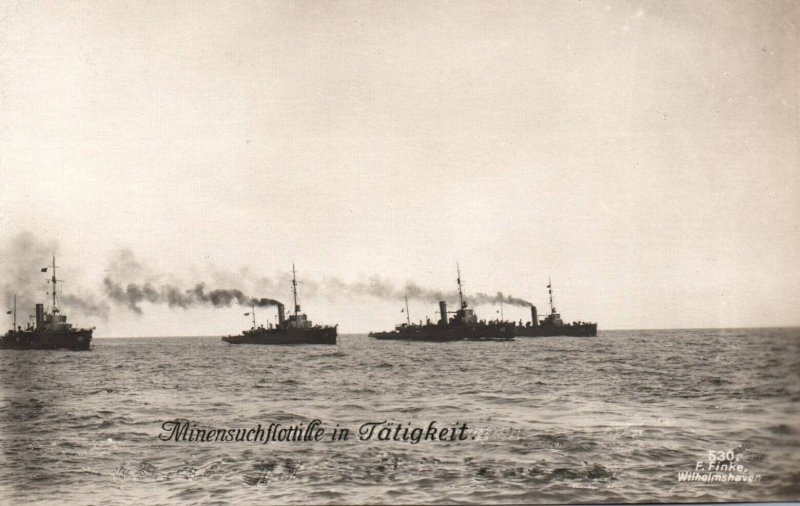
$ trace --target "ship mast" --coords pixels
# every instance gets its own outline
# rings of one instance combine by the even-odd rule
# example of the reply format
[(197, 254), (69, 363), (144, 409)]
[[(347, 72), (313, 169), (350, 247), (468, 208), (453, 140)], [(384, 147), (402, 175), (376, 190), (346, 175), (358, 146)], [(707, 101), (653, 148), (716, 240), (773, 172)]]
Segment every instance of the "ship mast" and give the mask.
[(457, 261), (457, 278), (458, 290), (460, 302), (460, 309), (462, 309), (466, 308), (466, 306), (463, 295), (462, 286), (460, 275), (460, 267)]
[(408, 306), (408, 298), (406, 294), (405, 296), (405, 306), (407, 319), (407, 323), (410, 327), (411, 324), (409, 311)]
[(297, 321), (297, 316), (300, 309), (297, 299), (297, 286), (295, 266), (293, 262), (293, 280), (292, 280), (294, 307), (295, 321)]
[(251, 306), (253, 321), (253, 329), (256, 329), (256, 320), (255, 305), (254, 301), (251, 301)]
[(14, 294), (14, 298), (13, 317), (13, 323), (12, 330), (16, 330), (17, 326), (16, 322), (17, 320), (17, 307), (16, 294)]
[(52, 296), (53, 302), (52, 311), (54, 315), (60, 311), (57, 306), (56, 295), (56, 286), (57, 282), (56, 273), (56, 268), (55, 257), (53, 253), (52, 262), (52, 267), (53, 269), (51, 281), (52, 281)]
[(549, 276), (548, 279), (548, 284), (547, 286), (549, 294), (549, 301), (551, 312), (551, 314), (555, 314), (555, 309), (553, 305), (552, 284)]

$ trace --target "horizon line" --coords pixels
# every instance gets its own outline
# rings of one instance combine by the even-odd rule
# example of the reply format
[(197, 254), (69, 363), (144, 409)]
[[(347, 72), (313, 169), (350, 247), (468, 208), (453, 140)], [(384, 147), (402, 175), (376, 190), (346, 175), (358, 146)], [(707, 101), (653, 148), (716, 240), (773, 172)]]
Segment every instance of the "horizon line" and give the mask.
[[(676, 330), (690, 330), (694, 331), (701, 330), (735, 330), (764, 329), (785, 329), (800, 328), (800, 323), (793, 325), (767, 326), (731, 327), (693, 327), (661, 328), (646, 328), (598, 329), (598, 332), (620, 332), (643, 331)], [(223, 337), (228, 334), (213, 334), (211, 335), (180, 335), (176, 336), (164, 335), (130, 336), (103, 336), (93, 337), (93, 339), (128, 339), (151, 338), (200, 338)], [(343, 332), (339, 334), (340, 336), (359, 335), (365, 335), (371, 331), (363, 332)], [(553, 337), (571, 337), (569, 336), (550, 336)]]

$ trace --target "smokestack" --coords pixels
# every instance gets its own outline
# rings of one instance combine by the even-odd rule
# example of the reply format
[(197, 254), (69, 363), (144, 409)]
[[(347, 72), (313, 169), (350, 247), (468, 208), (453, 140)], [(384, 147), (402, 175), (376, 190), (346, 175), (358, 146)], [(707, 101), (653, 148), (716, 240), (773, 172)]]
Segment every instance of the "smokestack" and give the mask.
[(44, 313), (43, 304), (39, 303), (40, 304), (36, 304), (35, 308), (36, 328), (42, 328), (44, 325)]
[(537, 326), (538, 324), (538, 319), (537, 310), (536, 306), (532, 305), (531, 306), (531, 311), (532, 321), (531, 325), (533, 326)]
[(448, 321), (447, 314), (447, 308), (446, 303), (445, 301), (441, 301), (439, 302), (441, 318), (440, 320), (440, 324), (445, 325), (446, 325)]
[(283, 304), (278, 304), (278, 320), (280, 325), (284, 324), (285, 319), (284, 308)]

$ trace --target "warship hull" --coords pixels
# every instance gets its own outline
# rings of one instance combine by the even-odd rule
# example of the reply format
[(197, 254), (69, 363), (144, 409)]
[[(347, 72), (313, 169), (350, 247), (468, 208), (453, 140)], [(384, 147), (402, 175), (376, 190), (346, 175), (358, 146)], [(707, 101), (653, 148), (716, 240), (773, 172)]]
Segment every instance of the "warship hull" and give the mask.
[(398, 340), (440, 342), (447, 342), (469, 340), (475, 340), (502, 341), (514, 339), (514, 326), (512, 322), (507, 324), (450, 325), (426, 325), (418, 326), (414, 325), (386, 332), (371, 332), (368, 336), (383, 340)]
[(336, 345), (337, 341), (337, 327), (319, 327), (317, 328), (283, 328), (259, 329), (248, 331), (240, 335), (223, 337), (222, 340), (230, 344), (287, 345)]
[[(462, 287), (460, 269), (457, 265), (457, 279), (459, 302), (459, 307), (456, 311), (448, 312), (446, 301), (439, 300), (439, 321), (434, 323), (429, 320), (424, 324), (412, 324), (410, 316), (407, 316), (407, 323), (396, 326), (393, 331), (384, 331), (370, 332), (369, 337), (381, 340), (396, 340), (433, 342), (474, 341), (504, 341), (513, 340), (515, 336), (514, 330), (516, 323), (500, 320), (489, 321), (479, 320), (464, 298)], [(408, 300), (406, 296), (406, 304), (405, 311), (408, 315)]]
[(11, 331), (0, 338), (0, 349), (9, 349), (28, 350), (32, 349), (51, 350), (59, 349), (78, 350), (89, 350), (91, 343), (93, 330), (89, 329), (79, 329), (81, 330), (59, 331), (52, 331), (52, 332), (37, 330), (29, 331), (24, 330), (20, 331)]
[(35, 303), (35, 315), (31, 315), (31, 319), (35, 317), (35, 326), (29, 323), (25, 329), (17, 325), (17, 303), (15, 294), (13, 310), (6, 313), (13, 314), (13, 324), (10, 330), (0, 337), (0, 349), (9, 349), (28, 350), (32, 349), (51, 350), (61, 349), (78, 350), (90, 350), (92, 336), (94, 328), (78, 328), (67, 322), (67, 316), (63, 314), (58, 306), (57, 290), (56, 263), (54, 254), (51, 266), (42, 267), (41, 272), (51, 271), (53, 276), (48, 280), (51, 284), (52, 305), (49, 311), (45, 311), (44, 303)]
[(514, 334), (518, 337), (540, 337), (563, 336), (586, 337), (595, 337), (597, 334), (597, 323), (589, 323), (585, 324), (551, 325), (521, 326), (517, 326)]

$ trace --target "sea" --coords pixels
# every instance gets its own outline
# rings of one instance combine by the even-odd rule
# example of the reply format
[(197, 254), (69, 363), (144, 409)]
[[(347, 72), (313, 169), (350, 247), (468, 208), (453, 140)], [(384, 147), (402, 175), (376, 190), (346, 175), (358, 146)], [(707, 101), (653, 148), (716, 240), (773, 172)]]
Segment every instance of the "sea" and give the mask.
[[(514, 341), (433, 343), (378, 341), (363, 335), (340, 335), (337, 346), (269, 346), (225, 344), (218, 337), (96, 338), (87, 352), (0, 350), (1, 397), (0, 402), (0, 504), (232, 504), (577, 503), (783, 501), (800, 499), (800, 328), (766, 329), (600, 331), (597, 337), (518, 338)], [(261, 428), (316, 427), (297, 440), (238, 441), (169, 439), (171, 422), (217, 435)], [(414, 441), (401, 435), (426, 435)]]

